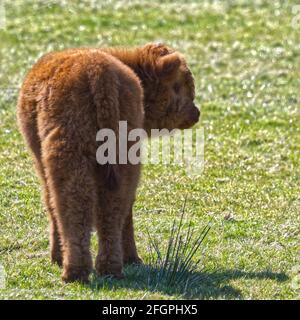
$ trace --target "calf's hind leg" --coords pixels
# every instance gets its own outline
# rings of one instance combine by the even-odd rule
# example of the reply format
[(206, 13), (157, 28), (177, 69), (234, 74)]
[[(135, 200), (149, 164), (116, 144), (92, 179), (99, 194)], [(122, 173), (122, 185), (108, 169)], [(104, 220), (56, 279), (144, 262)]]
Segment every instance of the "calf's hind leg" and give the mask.
[(63, 141), (55, 140), (50, 137), (42, 146), (44, 150), (49, 150), (51, 146), (51, 153), (48, 152), (43, 159), (45, 166), (47, 180), (49, 183), (49, 189), (51, 200), (61, 239), (63, 255), (63, 274), (62, 278), (66, 282), (78, 281), (87, 282), (92, 266), (92, 260), (89, 248), (92, 227), (93, 213), (95, 209), (95, 189), (96, 191), (92, 165), (89, 158), (83, 155), (80, 151), (68, 149), (68, 145), (63, 145)]
[[(18, 111), (18, 120), (21, 131), (32, 153), (36, 171), (40, 179), (42, 185), (43, 191), (43, 198), (46, 208), (49, 219), (50, 225), (50, 249), (51, 261), (58, 264), (60, 267), (62, 264), (62, 255), (59, 232), (57, 224), (52, 207), (50, 201), (49, 189), (47, 183), (44, 169), (41, 158), (41, 144), (39, 136), (38, 137), (37, 122), (35, 112), (34, 113), (35, 106), (31, 101), (27, 101), (23, 98), (18, 102), (20, 103)], [(32, 112), (23, 112), (23, 107), (26, 111), (27, 108), (32, 109)]]
[(132, 217), (132, 206), (138, 182), (140, 171), (140, 165), (128, 165), (125, 167), (119, 167), (119, 175), (118, 188), (113, 191), (103, 186), (99, 198), (100, 209), (97, 213), (96, 222), (99, 240), (99, 252), (96, 261), (96, 269), (99, 275), (112, 275), (118, 278), (123, 278), (122, 268), (125, 263), (141, 262), (137, 254), (134, 239)]
[(123, 210), (126, 209), (127, 202), (122, 194), (122, 190), (114, 191), (104, 190), (100, 197), (100, 210), (97, 214), (96, 219), (96, 225), (98, 233), (99, 245), (99, 251), (96, 260), (96, 265), (95, 267), (97, 272), (100, 276), (107, 275), (111, 275), (119, 279), (124, 277), (122, 272), (123, 264), (122, 232), (125, 216)]
[(49, 229), (50, 241), (50, 252), (51, 262), (59, 264), (57, 265), (62, 266), (62, 254), (61, 241), (58, 227), (57, 220), (55, 216), (54, 210), (51, 204), (50, 197), (49, 189), (45, 174), (44, 169), (42, 165), (40, 154), (34, 153), (35, 168), (40, 178), (42, 184), (43, 194), (43, 198), (47, 212), (50, 225)]

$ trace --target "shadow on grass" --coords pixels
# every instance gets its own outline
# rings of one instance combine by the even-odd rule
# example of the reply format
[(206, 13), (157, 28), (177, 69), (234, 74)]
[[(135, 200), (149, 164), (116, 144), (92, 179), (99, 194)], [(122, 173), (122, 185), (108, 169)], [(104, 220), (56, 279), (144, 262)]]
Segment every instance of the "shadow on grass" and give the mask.
[(175, 284), (169, 285), (163, 281), (159, 282), (153, 281), (153, 274), (157, 274), (161, 271), (148, 265), (141, 266), (129, 266), (125, 268), (125, 272), (126, 278), (122, 280), (117, 280), (110, 278), (101, 278), (93, 276), (89, 286), (94, 290), (99, 290), (106, 288), (111, 290), (123, 288), (123, 289), (140, 290), (147, 291), (150, 293), (160, 293), (170, 295), (176, 295), (183, 298), (204, 299), (215, 299), (219, 298), (228, 299), (243, 299), (241, 292), (227, 283), (231, 280), (240, 279), (274, 280), (274, 281), (283, 282), (288, 280), (288, 276), (284, 273), (274, 273), (270, 271), (253, 272), (249, 272), (237, 270), (222, 270), (211, 272), (207, 271), (199, 272), (193, 272), (188, 277), (192, 279), (196, 277), (197, 281), (193, 281), (190, 285), (188, 282), (183, 285), (177, 285)]

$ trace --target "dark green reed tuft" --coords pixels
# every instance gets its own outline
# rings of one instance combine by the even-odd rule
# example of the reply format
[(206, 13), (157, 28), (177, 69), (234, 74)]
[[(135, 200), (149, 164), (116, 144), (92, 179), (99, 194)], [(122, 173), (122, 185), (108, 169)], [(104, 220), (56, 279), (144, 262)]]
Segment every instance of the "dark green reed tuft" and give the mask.
[(201, 230), (200, 234), (196, 232), (191, 220), (188, 224), (184, 219), (186, 206), (186, 199), (185, 199), (181, 214), (179, 221), (175, 218), (172, 225), (166, 247), (164, 247), (160, 244), (159, 240), (151, 236), (149, 232), (147, 232), (149, 241), (150, 256), (146, 264), (142, 267), (147, 274), (147, 282), (149, 289), (158, 289), (162, 286), (167, 287), (172, 289), (177, 288), (181, 291), (189, 286), (197, 288), (203, 277), (204, 266), (201, 262), (202, 258), (202, 252), (203, 243), (211, 227), (211, 221)]

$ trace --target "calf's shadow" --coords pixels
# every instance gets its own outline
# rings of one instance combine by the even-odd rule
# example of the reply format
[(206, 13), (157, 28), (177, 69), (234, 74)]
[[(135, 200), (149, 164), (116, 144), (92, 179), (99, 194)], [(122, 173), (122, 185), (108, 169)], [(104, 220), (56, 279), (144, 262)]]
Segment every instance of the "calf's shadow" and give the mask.
[(89, 286), (92, 290), (100, 290), (105, 287), (112, 290), (121, 288), (139, 291), (147, 291), (150, 293), (160, 293), (170, 295), (175, 295), (182, 298), (187, 299), (244, 299), (240, 291), (229, 284), (230, 280), (243, 279), (272, 280), (279, 282), (286, 282), (289, 278), (285, 273), (281, 272), (277, 273), (266, 270), (258, 272), (254, 272), (242, 271), (237, 269), (196, 272), (191, 272), (187, 275), (189, 279), (194, 279), (190, 282), (177, 285), (176, 279), (170, 284), (163, 281), (153, 281), (153, 275), (157, 274), (162, 270), (149, 265), (144, 265), (140, 266), (126, 266), (125, 271), (126, 279), (116, 280), (112, 278), (103, 278), (93, 275)]

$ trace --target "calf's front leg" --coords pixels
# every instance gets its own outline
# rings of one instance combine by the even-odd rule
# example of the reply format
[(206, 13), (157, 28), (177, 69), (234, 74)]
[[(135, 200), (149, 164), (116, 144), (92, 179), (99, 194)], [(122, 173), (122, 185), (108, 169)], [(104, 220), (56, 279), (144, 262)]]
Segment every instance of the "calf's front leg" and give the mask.
[(125, 219), (125, 222), (123, 226), (122, 234), (123, 256), (123, 263), (126, 264), (141, 264), (142, 262), (138, 255), (134, 237), (133, 215), (132, 210), (133, 202), (129, 210), (128, 214)]

